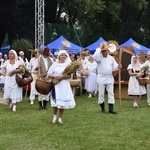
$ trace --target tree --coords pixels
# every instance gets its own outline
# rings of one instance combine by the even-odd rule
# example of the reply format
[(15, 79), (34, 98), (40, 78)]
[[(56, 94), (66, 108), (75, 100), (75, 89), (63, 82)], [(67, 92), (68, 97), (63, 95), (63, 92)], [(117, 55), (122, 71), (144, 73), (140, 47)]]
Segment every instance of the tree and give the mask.
[[(150, 23), (149, 16), (150, 12), (149, 8), (150, 4), (148, 0), (92, 0), (94, 1), (88, 0), (72, 0), (68, 1), (64, 0), (58, 0), (59, 4), (57, 16), (57, 21), (58, 25), (55, 30), (58, 36), (60, 32), (65, 34), (62, 35), (69, 37), (69, 40), (75, 41), (75, 37), (77, 40), (77, 35), (78, 35), (81, 42), (83, 46), (87, 46), (93, 42), (101, 36), (107, 40), (117, 40), (120, 44), (126, 40), (131, 37), (137, 40), (142, 43), (145, 43), (150, 45), (150, 41), (148, 37), (150, 30), (149, 25), (150, 27)], [(77, 34), (74, 32), (70, 32), (70, 29), (73, 29), (73, 26), (76, 30)], [(61, 15), (63, 12), (65, 15), (62, 19)], [(64, 30), (64, 23), (67, 26)]]

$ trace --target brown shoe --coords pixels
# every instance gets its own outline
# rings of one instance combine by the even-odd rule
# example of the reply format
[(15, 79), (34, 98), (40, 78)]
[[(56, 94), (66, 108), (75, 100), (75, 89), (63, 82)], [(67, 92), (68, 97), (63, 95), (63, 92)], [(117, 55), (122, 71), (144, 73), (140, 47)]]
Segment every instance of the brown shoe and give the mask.
[(52, 123), (52, 124), (56, 124), (57, 122), (57, 120), (53, 120)]

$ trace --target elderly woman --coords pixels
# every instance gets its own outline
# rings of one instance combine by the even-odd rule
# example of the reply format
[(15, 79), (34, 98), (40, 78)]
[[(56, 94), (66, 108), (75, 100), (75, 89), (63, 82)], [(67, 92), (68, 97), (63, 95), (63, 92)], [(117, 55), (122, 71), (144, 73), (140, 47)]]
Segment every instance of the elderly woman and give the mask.
[(86, 98), (90, 98), (96, 94), (98, 89), (97, 78), (97, 65), (96, 60), (95, 62), (92, 55), (90, 55), (88, 60), (89, 60), (88, 62), (83, 69), (84, 70), (88, 70), (89, 74), (88, 72), (88, 76), (85, 77), (85, 88), (86, 90), (89, 94), (90, 95)]
[[(0, 73), (1, 75), (5, 75), (4, 92), (4, 100), (10, 100), (10, 108), (15, 112), (16, 110), (17, 102), (20, 102), (22, 99), (22, 88), (17, 85), (16, 80), (16, 73), (21, 73), (20, 69), (16, 69), (21, 65), (21, 63), (18, 59), (18, 58), (17, 54), (15, 50), (10, 50), (8, 54), (9, 58), (3, 65), (2, 69)], [(9, 74), (12, 72), (14, 72), (14, 74), (12, 75)]]
[(55, 85), (53, 90), (51, 92), (51, 105), (53, 108), (53, 117), (52, 124), (55, 124), (57, 121), (57, 112), (59, 109), (59, 114), (58, 123), (62, 124), (62, 118), (64, 110), (65, 109), (74, 108), (76, 104), (74, 98), (69, 81), (67, 80), (71, 77), (62, 75), (62, 73), (64, 70), (69, 64), (69, 63), (70, 62), (66, 61), (67, 57), (67, 52), (64, 50), (60, 50), (58, 54), (58, 61), (54, 62), (50, 68), (49, 67), (48, 73), (48, 77), (56, 79), (61, 80), (58, 84)]
[(131, 64), (128, 65), (127, 69), (130, 76), (129, 78), (128, 89), (128, 94), (129, 96), (133, 96), (133, 102), (134, 100), (133, 107), (136, 108), (138, 107), (138, 103), (140, 99), (141, 95), (146, 94), (146, 90), (144, 85), (140, 85), (138, 81), (138, 77), (142, 76), (142, 74), (140, 72), (141, 68), (141, 64), (139, 62), (138, 56), (133, 55), (131, 58)]

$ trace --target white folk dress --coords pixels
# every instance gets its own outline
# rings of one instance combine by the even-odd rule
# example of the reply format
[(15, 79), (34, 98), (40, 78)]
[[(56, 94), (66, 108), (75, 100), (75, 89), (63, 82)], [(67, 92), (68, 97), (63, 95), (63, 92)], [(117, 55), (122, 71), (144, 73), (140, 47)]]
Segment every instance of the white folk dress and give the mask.
[[(146, 94), (146, 90), (144, 85), (140, 85), (137, 78), (135, 77), (137, 76), (131, 76), (129, 77), (128, 88), (128, 95), (132, 96), (133, 95), (142, 95)], [(135, 70), (132, 64), (129, 64), (127, 68), (127, 70), (132, 70), (133, 72), (137, 72), (135, 71), (139, 72), (141, 69), (141, 65), (139, 65), (139, 68)]]
[[(62, 108), (60, 109), (65, 109), (74, 108), (76, 105), (73, 94), (70, 84), (68, 79), (63, 79), (57, 84), (56, 84), (54, 88), (55, 88), (55, 98), (53, 98), (52, 93), (52, 91), (50, 96), (51, 102), (51, 106), (53, 107)], [(61, 75), (64, 70), (68, 65), (67, 61), (66, 63), (62, 63), (54, 62), (50, 68), (49, 67), (48, 73), (50, 74)]]
[(15, 70), (21, 65), (21, 62), (18, 60), (16, 60), (15, 64), (10, 64), (9, 60), (8, 60), (4, 63), (3, 68), (7, 69), (6, 70), (6, 74), (4, 86), (4, 100), (8, 100), (11, 99), (12, 103), (20, 102), (22, 99), (22, 88), (17, 85), (16, 80), (16, 75), (10, 76), (9, 77), (9, 73)]
[(89, 73), (87, 77), (86, 75), (85, 82), (85, 87), (86, 91), (93, 93), (93, 92), (97, 92), (98, 89), (96, 88), (98, 88), (97, 83), (97, 64), (94, 60), (91, 64), (91, 62), (86, 63), (88, 64), (82, 69), (85, 69), (89, 71)]

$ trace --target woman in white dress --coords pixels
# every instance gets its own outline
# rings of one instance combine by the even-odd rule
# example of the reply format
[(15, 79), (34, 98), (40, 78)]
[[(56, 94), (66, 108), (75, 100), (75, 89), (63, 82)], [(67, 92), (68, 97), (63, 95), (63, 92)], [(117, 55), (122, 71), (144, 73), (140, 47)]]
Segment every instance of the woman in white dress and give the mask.
[(15, 50), (10, 50), (8, 54), (9, 58), (3, 65), (3, 67), (0, 73), (3, 74), (5, 74), (4, 92), (4, 100), (10, 100), (10, 106), (8, 107), (12, 108), (13, 111), (16, 111), (16, 106), (18, 101), (19, 103), (22, 99), (22, 88), (17, 85), (16, 80), (16, 74), (15, 74), (11, 76), (9, 75), (13, 70), (16, 73), (20, 73), (22, 72), (18, 69), (17, 69), (21, 64), (21, 63), (18, 59), (18, 58), (17, 54)]
[(67, 52), (64, 50), (60, 50), (58, 54), (58, 61), (54, 62), (50, 68), (49, 67), (48, 73), (48, 77), (56, 79), (60, 79), (61, 81), (57, 84), (54, 86), (54, 90), (51, 91), (51, 95), (50, 97), (51, 101), (51, 105), (53, 108), (53, 117), (52, 124), (55, 124), (57, 121), (57, 112), (59, 109), (59, 116), (58, 121), (61, 125), (63, 122), (62, 123), (62, 118), (64, 110), (65, 109), (74, 108), (76, 105), (74, 98), (69, 81), (68, 79), (71, 77), (62, 75), (62, 73), (66, 67), (67, 66), (69, 65), (68, 61), (66, 61), (67, 56)]
[(88, 74), (85, 79), (85, 88), (84, 86), (85, 90), (89, 93), (89, 96), (86, 98), (89, 98), (93, 96), (95, 96), (95, 93), (96, 95), (98, 89), (97, 86), (98, 86), (97, 83), (97, 65), (96, 60), (95, 62), (92, 55), (90, 55), (88, 60), (89, 60), (87, 64), (83, 67), (83, 70), (87, 70), (88, 72)]
[(132, 56), (131, 59), (131, 64), (128, 65), (127, 69), (130, 76), (129, 78), (128, 87), (128, 94), (129, 96), (133, 96), (133, 102), (134, 100), (133, 107), (136, 108), (138, 107), (138, 103), (141, 97), (141, 95), (142, 95), (146, 94), (146, 90), (144, 85), (140, 85), (138, 81), (138, 78), (143, 75), (140, 72), (140, 71), (142, 67), (143, 66), (139, 63), (138, 56)]

